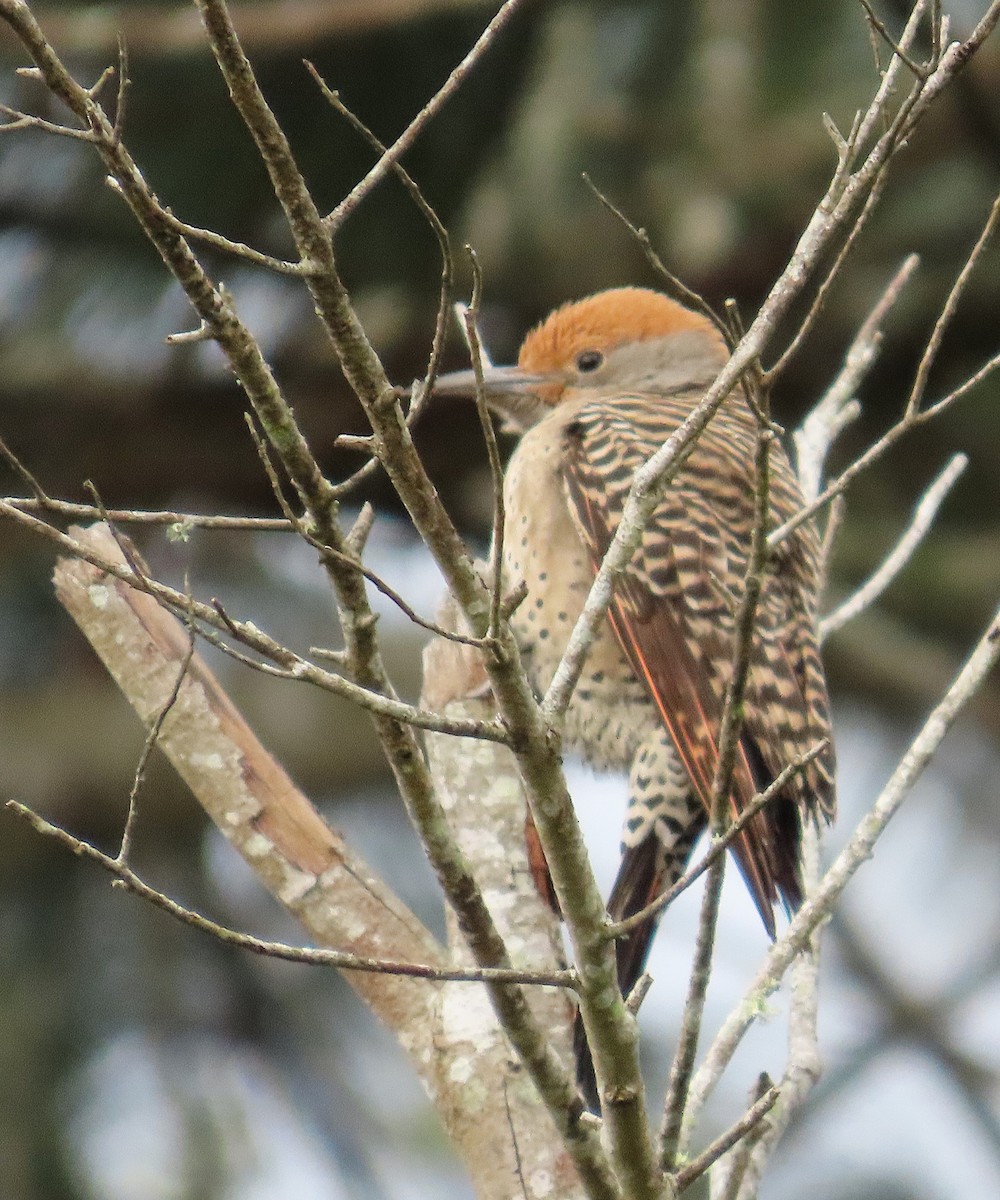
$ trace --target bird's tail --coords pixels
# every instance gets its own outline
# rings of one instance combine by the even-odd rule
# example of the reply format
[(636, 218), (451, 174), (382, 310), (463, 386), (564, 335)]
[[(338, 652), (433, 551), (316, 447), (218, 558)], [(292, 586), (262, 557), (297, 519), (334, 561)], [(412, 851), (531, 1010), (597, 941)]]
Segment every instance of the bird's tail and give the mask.
[[(648, 837), (638, 845), (624, 850), (620, 868), (608, 902), (609, 917), (613, 922), (623, 921), (639, 912), (660, 895), (672, 874), (669, 863), (664, 861), (663, 847), (656, 835)], [(627, 998), (643, 972), (661, 912), (644, 920), (617, 941), (616, 946), (618, 982), (623, 995)], [(578, 1086), (589, 1109), (595, 1113), (600, 1113), (600, 1101), (592, 1057), (581, 1017), (578, 1011), (574, 1025), (574, 1049)]]

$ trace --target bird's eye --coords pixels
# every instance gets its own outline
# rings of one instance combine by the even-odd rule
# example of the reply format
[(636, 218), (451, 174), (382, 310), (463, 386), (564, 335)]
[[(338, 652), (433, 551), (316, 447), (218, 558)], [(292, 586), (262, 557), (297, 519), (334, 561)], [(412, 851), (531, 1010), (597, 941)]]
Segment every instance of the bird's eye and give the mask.
[(581, 372), (588, 373), (596, 370), (603, 365), (604, 360), (604, 356), (600, 351), (594, 350), (585, 350), (579, 354), (576, 360), (576, 367)]

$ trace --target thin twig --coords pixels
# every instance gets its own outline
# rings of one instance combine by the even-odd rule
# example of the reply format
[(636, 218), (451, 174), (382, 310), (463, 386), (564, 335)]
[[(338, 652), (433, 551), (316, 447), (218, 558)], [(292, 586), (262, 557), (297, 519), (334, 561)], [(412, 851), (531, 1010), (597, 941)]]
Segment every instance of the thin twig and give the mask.
[(138, 813), (138, 794), (144, 778), (149, 757), (160, 736), (164, 723), (177, 702), (183, 682), (186, 677), (194, 655), (196, 642), (196, 631), (193, 622), (188, 622), (188, 646), (178, 668), (176, 680), (168, 697), (149, 728), (135, 772), (128, 799), (128, 809), (123, 827), (118, 855), (114, 861), (126, 869)]
[(281, 512), (293, 531), (301, 537), (304, 533), (304, 526), (300, 517), (291, 507), (271, 457), (267, 443), (257, 428), (253, 414), (245, 411), (244, 420), (273, 495)]
[[(5, 459), (15, 472), (21, 476), (35, 497), (34, 504), (41, 507), (47, 508), (60, 502), (51, 499), (35, 476), (30, 471), (20, 460), (4, 440), (0, 437), (0, 455)], [(91, 513), (97, 511), (90, 508)], [(32, 501), (25, 501), (27, 505)]]
[[(786, 1131), (793, 1116), (802, 1106), (820, 1078), (822, 1065), (819, 1049), (818, 1021), (820, 937), (817, 928), (791, 965), (791, 990), (788, 1025), (788, 1059), (780, 1082), (781, 1104), (775, 1108), (769, 1121), (761, 1127), (741, 1167), (741, 1177), (735, 1194), (738, 1200), (756, 1200), (761, 1180), (771, 1155)], [(808, 898), (815, 891), (819, 874), (819, 830), (813, 819), (804, 823), (802, 845), (802, 869), (804, 893)]]
[(950, 406), (970, 392), (1000, 367), (1000, 351), (990, 358), (975, 372), (958, 387), (943, 397), (932, 403), (922, 410), (919, 416), (925, 419), (933, 417)]
[(661, 1133), (661, 1164), (666, 1172), (673, 1172), (678, 1162), (681, 1133), (701, 1030), (706, 995), (711, 975), (716, 932), (726, 860), (721, 854), (709, 866), (699, 914), (698, 929), (675, 1052), (672, 1059), (664, 1105)]
[[(407, 427), (412, 429), (425, 411), (433, 392), (433, 385), (439, 371), (445, 341), (454, 270), (448, 233), (433, 207), (427, 200), (418, 184), (399, 162), (394, 162), (391, 169), (406, 188), (416, 206), (430, 226), (438, 243), (442, 266), (438, 305), (431, 348), (423, 380), (414, 389), (406, 417)], [(387, 154), (387, 148), (377, 136), (343, 101), (338, 92), (330, 88), (312, 62), (305, 60), (305, 66), (329, 104), (381, 155)], [(349, 477), (335, 486), (335, 494), (342, 497), (377, 470), (381, 464), (374, 456)]]
[(871, 856), (876, 843), (935, 753), (957, 717), (978, 690), (1000, 657), (1000, 612), (999, 608), (967, 660), (910, 744), (872, 808), (859, 823), (846, 846), (822, 878), (813, 895), (806, 900), (781, 937), (774, 943), (739, 1005), (724, 1022), (693, 1079), (685, 1119), (686, 1129), (693, 1128), (705, 1103), (745, 1033), (760, 1012), (763, 999), (775, 989), (789, 966), (832, 910), (850, 879)]
[[(737, 1200), (738, 1193), (749, 1163), (752, 1152), (763, 1131), (763, 1125), (759, 1124), (726, 1155), (725, 1164), (726, 1169), (724, 1178), (719, 1179), (719, 1172), (713, 1173), (710, 1183), (710, 1192), (712, 1200)], [(759, 1100), (773, 1085), (766, 1072), (761, 1072), (753, 1091), (753, 1102)]]
[(644, 971), (636, 981), (625, 1000), (627, 1009), (633, 1017), (637, 1015), (653, 983), (652, 977), (649, 973)]
[[(421, 188), (405, 168), (397, 161), (392, 164), (393, 172), (406, 188), (416, 207), (433, 231), (438, 244), (442, 262), (442, 276), (439, 293), (439, 305), (429, 361), (425, 375), (431, 385), (436, 377), (444, 344), (453, 275), (453, 266), (449, 236), (436, 211), (426, 198)], [(388, 148), (366, 124), (344, 103), (338, 92), (330, 88), (316, 68), (308, 59), (303, 63), (329, 104), (381, 155), (388, 154)], [(425, 390), (429, 392), (433, 389), (429, 385)]]
[(99, 513), (101, 522), (105, 525), (111, 534), (123, 558), (128, 565), (134, 580), (133, 586), (138, 590), (150, 592), (151, 577), (148, 567), (134, 542), (120, 531), (109, 518), (102, 499), (94, 482), (88, 479), (84, 481), (84, 489), (89, 492)]
[(916, 63), (896, 41), (889, 32), (883, 21), (876, 14), (869, 0), (859, 0), (866, 13), (870, 25), (889, 47), (894, 55), (906, 65), (916, 78), (924, 80), (929, 72), (927, 66)]
[(516, 1129), (515, 1128), (510, 1104), (507, 1078), (503, 1079), (503, 1093), (506, 1118), (514, 1156), (515, 1170), (519, 1183), (521, 1194), (524, 1200), (530, 1200), (525, 1179)]
[(827, 749), (829, 743), (826, 737), (817, 742), (805, 753), (799, 756), (786, 766), (763, 791), (757, 794), (726, 827), (724, 831), (713, 838), (710, 846), (701, 859), (655, 900), (633, 915), (618, 922), (607, 924), (607, 935), (618, 940), (669, 906), (701, 877), (717, 857), (724, 853), (750, 821), (797, 775)]
[[(712, 782), (710, 826), (714, 835), (724, 833), (742, 724), (743, 702), (756, 626), (757, 609), (767, 567), (767, 531), (770, 515), (770, 452), (773, 436), (766, 424), (758, 428), (755, 459), (754, 520), (740, 603), (734, 625), (732, 669), (720, 723), (717, 755)], [(666, 1172), (675, 1169), (688, 1094), (700, 1033), (712, 964), (716, 930), (726, 857), (721, 855), (709, 865), (701, 909), (694, 956), (677, 1045), (670, 1072), (661, 1131), (661, 1163)]]
[(181, 331), (166, 335), (163, 340), (166, 345), (173, 347), (195, 345), (214, 340), (214, 334), (208, 323), (202, 320), (195, 329)]
[(325, 671), (266, 634), (251, 622), (223, 619), (212, 605), (196, 600), (140, 572), (97, 554), (81, 542), (28, 513), (12, 507), (0, 498), (0, 516), (7, 516), (53, 542), (64, 552), (88, 562), (132, 588), (147, 593), (184, 618), (188, 616), (211, 627), (231, 634), (243, 644), (272, 661), (259, 664), (247, 657), (244, 661), (262, 671), (302, 682), (307, 682), (357, 703), (372, 713), (425, 729), (462, 736), (506, 743), (510, 736), (499, 722), (483, 722), (445, 718), (405, 703), (392, 696), (373, 691), (338, 674)]
[(717, 1160), (756, 1127), (774, 1106), (781, 1094), (780, 1087), (773, 1086), (754, 1102), (741, 1118), (700, 1153), (673, 1174), (673, 1181), (679, 1195), (709, 1169)]
[[(268, 254), (242, 242), (231, 239), (215, 231), (194, 225), (180, 219), (168, 209), (164, 209), (165, 218), (175, 231), (185, 237), (202, 243), (227, 254), (238, 257), (279, 274), (302, 277), (316, 270), (316, 265), (306, 260), (290, 261)], [(179, 339), (182, 335), (172, 335), (172, 344), (180, 344)]]
[(0, 113), (11, 119), (0, 124), (0, 134), (13, 132), (26, 129), (37, 129), (54, 135), (95, 144), (98, 139), (92, 131), (65, 126), (33, 115), (27, 114), (4, 104), (0, 104)]
[(946, 330), (950, 324), (971, 275), (979, 261), (1000, 218), (1000, 195), (994, 201), (987, 219), (974, 246), (953, 285), (936, 321), (931, 335), (924, 350), (906, 407), (906, 415), (911, 418), (919, 412), (931, 369), (935, 361)]
[[(453, 313), (471, 361), (472, 351), (472, 343), (470, 339), (467, 322), (469, 310), (469, 306), (462, 301), (456, 301), (453, 305)], [(494, 364), (491, 357), (480, 336), (477, 324), (476, 329), (479, 357), (484, 369), (491, 368)]]
[(827, 112), (822, 115), (823, 125), (834, 144), (838, 158), (838, 164), (833, 179), (833, 194), (839, 194), (839, 188), (845, 184), (855, 163), (859, 147), (859, 140), (862, 117), (861, 111), (856, 111), (847, 138), (843, 136), (833, 119)]
[(123, 133), (126, 119), (128, 94), (131, 85), (127, 47), (124, 35), (120, 32), (117, 39), (118, 59), (118, 82), (113, 129), (113, 137), (116, 142), (120, 142)]
[(1000, 367), (1000, 352), (954, 391), (912, 416), (902, 418), (874, 443), (811, 501), (769, 535), (769, 547), (775, 548), (796, 529), (810, 519), (834, 498), (842, 494), (856, 478), (880, 459), (910, 430), (924, 424), (947, 409)]
[(836, 609), (820, 621), (819, 628), (820, 639), (824, 640), (853, 619), (878, 599), (906, 565), (933, 524), (939, 508), (968, 463), (968, 456), (960, 453), (952, 457), (944, 469), (926, 491), (916, 507), (912, 519), (898, 542), (870, 578)]
[(843, 495), (834, 498), (829, 507), (826, 521), (823, 527), (820, 551), (820, 570), (817, 589), (817, 596), (826, 596), (834, 546), (846, 514), (846, 501)]
[(712, 322), (731, 346), (729, 327), (724, 320), (700, 294), (687, 286), (666, 266), (655, 249), (646, 229), (636, 226), (625, 214), (593, 181), (587, 173), (583, 173), (582, 180), (603, 207), (621, 224), (640, 247), (653, 270), (660, 278), (665, 286), (664, 290), (684, 306), (700, 313)]
[(355, 521), (345, 535), (344, 544), (348, 551), (359, 557), (363, 554), (374, 525), (376, 515), (374, 506), (367, 500), (362, 506)]
[(97, 99), (106, 86), (116, 74), (114, 66), (110, 66), (105, 67), (98, 78), (93, 85), (87, 89), (88, 94), (92, 99)]
[(325, 966), (345, 970), (413, 977), (436, 981), (523, 984), (574, 989), (577, 984), (573, 971), (536, 971), (507, 968), (439, 968), (421, 964), (362, 957), (346, 952), (322, 948), (298, 947), (257, 938), (225, 927), (194, 911), (186, 908), (146, 883), (119, 857), (112, 857), (48, 821), (23, 804), (9, 799), (5, 807), (28, 822), (38, 834), (52, 838), (71, 851), (95, 863), (114, 876), (119, 885), (185, 924), (226, 943), (262, 956), (311, 965)]
[(524, 0), (506, 0), (483, 31), (467, 54), (451, 73), (446, 81), (403, 132), (384, 153), (378, 162), (327, 217), (326, 222), (331, 231), (337, 230), (409, 149), (422, 131), (465, 80)]
[(401, 613), (413, 624), (435, 635), (457, 643), (480, 648), (485, 645), (485, 639), (452, 631), (431, 620), (421, 616), (398, 591), (393, 588), (380, 576), (369, 568), (357, 557), (325, 546), (307, 533), (303, 533), (304, 538), (319, 551), (324, 560), (338, 562), (357, 570), (382, 595), (398, 608)]
[(882, 341), (882, 325), (919, 265), (918, 256), (910, 254), (902, 263), (861, 326), (845, 356), (843, 366), (823, 396), (808, 415), (794, 436), (797, 473), (805, 498), (812, 501), (819, 493), (826, 457), (833, 442), (845, 426), (860, 414), (860, 407), (851, 397), (876, 360)]
[(820, 284), (809, 310), (788, 346), (774, 364), (766, 370), (764, 378), (767, 386), (772, 386), (808, 336), (824, 308), (828, 296), (871, 213), (879, 202), (887, 177), (887, 170), (883, 169), (876, 177), (860, 211), (850, 227), (833, 263)]
[(475, 393), (475, 404), (486, 448), (491, 478), (493, 507), (493, 524), (490, 555), (490, 613), (487, 637), (497, 638), (502, 612), (503, 584), (502, 571), (505, 528), (505, 516), (503, 468), (496, 434), (486, 400), (484, 367), (478, 330), (478, 322), (482, 292), (482, 273), (474, 250), (469, 244), (466, 248), (469, 257), (473, 275), (473, 287), (469, 305), (464, 309), (464, 332), (468, 344), (476, 384)]
[(335, 649), (319, 646), (310, 646), (308, 652), (312, 656), (336, 663), (342, 667), (346, 665), (349, 657), (348, 652), (343, 649)]

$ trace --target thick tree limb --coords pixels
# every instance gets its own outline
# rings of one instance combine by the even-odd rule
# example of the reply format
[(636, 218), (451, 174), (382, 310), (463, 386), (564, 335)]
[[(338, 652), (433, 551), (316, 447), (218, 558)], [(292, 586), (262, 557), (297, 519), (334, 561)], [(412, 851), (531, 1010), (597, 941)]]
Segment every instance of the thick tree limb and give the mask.
[[(178, 689), (178, 670), (189, 652), (188, 631), (154, 599), (80, 559), (60, 559), (54, 576), (58, 595), (146, 725), (156, 723), (176, 687), (176, 700), (162, 720), (158, 743), (218, 827), (278, 900), (298, 918), (318, 944), (367, 960), (396, 959), (447, 972), (451, 962), (437, 942), (385, 884), (332, 831), (257, 740), (203, 661), (195, 654)], [(442, 984), (404, 974), (367, 970), (363, 961), (345, 974), (349, 983), (396, 1034), (438, 1105), (447, 1131), (484, 1200), (508, 1198), (512, 1150), (502, 1091), (486, 1089), (473, 1106), (467, 1090), (482, 1080), (510, 1077), (520, 1155), (544, 1155), (573, 1197), (574, 1168), (531, 1088), (516, 1080), (509, 1049), (477, 983)], [(121, 552), (106, 526), (78, 534), (103, 559), (121, 558)], [(489, 1012), (494, 1028), (488, 1038), (470, 1038), (471, 1014)], [(590, 1145), (595, 1163), (602, 1159), (595, 1131), (579, 1124), (577, 1137)], [(565, 1010), (567, 1003), (560, 992), (546, 992), (540, 1004)], [(611, 1183), (586, 1194), (615, 1196)], [(484, 1123), (482, 1105), (488, 1098), (494, 1118)], [(547, 1194), (536, 1174), (539, 1198)], [(139, 882), (125, 877), (126, 887)]]
[[(360, 955), (445, 965), (442, 948), (406, 907), (336, 835), (258, 741), (202, 659), (194, 655), (174, 705), (164, 721), (158, 743), (216, 825), (280, 903), (293, 913), (319, 944)], [(155, 722), (176, 683), (178, 668), (188, 650), (188, 631), (156, 601), (79, 559), (59, 559), (54, 576), (58, 598), (82, 630), (145, 724)], [(435, 1047), (429, 1019), (434, 986), (394, 976), (347, 976), (350, 983), (388, 1025), (400, 1034), (419, 1070), (426, 1073), (426, 1057)], [(108, 528), (97, 526), (78, 535), (104, 558), (121, 557)]]
[[(564, 992), (533, 988), (526, 996), (537, 1029), (544, 1030), (552, 1046), (538, 1051), (558, 1054), (563, 1065), (561, 1082), (553, 1078), (553, 1086), (567, 1088), (573, 1097), (552, 1093), (548, 1113), (522, 1069), (483, 991), (473, 995), (459, 985), (447, 985), (437, 993), (442, 1025), (462, 1032), (475, 1056), (459, 1088), (442, 1077), (436, 1102), (449, 1108), (449, 1120), (475, 1123), (493, 1145), (498, 1181), (513, 1195), (512, 1181), (517, 1173), (527, 1196), (543, 1195), (542, 1180), (562, 1200), (587, 1194), (549, 1114), (566, 1109), (575, 1097), (575, 1083), (565, 1065), (569, 1060), (569, 1030), (574, 1007)], [(527, 857), (525, 838), (526, 803), (512, 754), (497, 746), (484, 753), (468, 742), (444, 735), (426, 737), (429, 763), (440, 798), (515, 963), (522, 959), (556, 965), (562, 957), (561, 932), (555, 914), (536, 890)], [(423, 703), (446, 714), (489, 718), (492, 701), (472, 698), (481, 692), (485, 679), (479, 656), (466, 646), (436, 638), (424, 652)], [(471, 961), (472, 955), (454, 915), (449, 921), (450, 942), (457, 961)], [(583, 1124), (581, 1130), (597, 1144), (596, 1132)], [(454, 609), (441, 617), (446, 624), (455, 619)], [(531, 1026), (520, 1035), (533, 1037)]]

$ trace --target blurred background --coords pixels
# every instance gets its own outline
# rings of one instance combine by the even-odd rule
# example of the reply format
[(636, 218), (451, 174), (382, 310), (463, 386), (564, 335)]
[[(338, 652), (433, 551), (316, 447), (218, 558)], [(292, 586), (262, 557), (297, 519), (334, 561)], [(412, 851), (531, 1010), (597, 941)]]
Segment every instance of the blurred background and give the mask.
[[(334, 974), (239, 956), (171, 923), (0, 812), (0, 1189), (3, 1200), (298, 1200), (469, 1194), (402, 1056)], [(556, 304), (612, 284), (657, 284), (637, 248), (580, 181), (584, 170), (642, 227), (673, 271), (717, 304), (732, 296), (748, 316), (768, 291), (825, 186), (835, 158), (821, 113), (846, 130), (875, 87), (874, 52), (860, 5), (850, 0), (631, 0), (529, 1), (404, 161), (460, 246), (474, 244), (485, 276), (484, 336), (496, 362), (510, 360), (527, 328)], [(1000, 812), (1000, 685), (991, 680), (850, 890), (827, 940), (821, 1032), (826, 1075), (784, 1143), (761, 1195), (776, 1200), (810, 1191), (820, 1200), (939, 1200), (1000, 1195)], [(272, 515), (274, 504), (243, 422), (244, 405), (213, 346), (166, 347), (163, 338), (195, 322), (85, 145), (28, 131), (0, 138), (0, 434), (53, 495), (85, 501), (88, 478), (108, 505)], [(830, 606), (869, 573), (902, 530), (921, 491), (956, 449), (971, 458), (931, 537), (876, 608), (830, 639), (826, 655), (834, 693), (842, 815), (826, 853), (843, 843), (995, 607), (1000, 590), (1000, 380), (990, 381), (856, 482), (835, 556)], [(897, 417), (936, 314), (996, 195), (1000, 178), (1000, 42), (994, 37), (912, 139), (817, 328), (780, 383), (774, 413), (790, 429), (833, 377), (855, 330), (907, 253), (918, 252), (921, 268), (889, 320), (881, 358), (861, 391), (865, 415), (836, 449), (842, 466)], [(105, 848), (115, 849), (144, 732), (51, 594), (52, 551), (10, 524), (0, 524), (0, 797), (15, 797)], [(324, 103), (301, 63), (305, 56), (383, 141), (397, 136), (471, 45), (496, 6), (469, 0), (261, 0), (233, 5), (264, 87), (322, 207), (333, 208), (372, 163), (372, 152)], [(97, 80), (124, 28), (132, 62), (125, 139), (146, 176), (179, 217), (280, 255), (290, 251), (268, 183), (199, 36), (194, 7), (124, 2), (115, 7), (49, 3), (35, 11), (82, 82)], [(258, 733), (328, 816), (437, 930), (441, 905), (364, 718), (332, 698), (224, 664), (218, 670)], [(397, 182), (384, 182), (338, 235), (339, 261), (371, 338), (401, 385), (423, 372), (441, 275), (435, 240)], [(182, 545), (155, 531), (138, 539), (156, 569), (300, 648), (338, 641), (331, 602), (311, 555), (285, 536), (196, 532)], [(135, 864), (154, 885), (238, 928), (297, 941), (300, 936), (215, 833), (168, 766), (155, 760), (143, 792)], [(303, 292), (288, 279), (206, 253), (264, 346), (325, 468), (342, 477), (357, 461), (331, 449), (336, 434), (364, 427)], [(485, 455), (471, 412), (429, 411), (416, 436), (453, 515), (478, 547), (488, 538), (490, 496)], [(929, 385), (933, 400), (999, 349), (1000, 246), (993, 246), (970, 284)], [(651, 1086), (662, 1087), (691, 949), (692, 896), (665, 921), (651, 969), (658, 983), (644, 1007)], [(430, 615), (441, 585), (381, 479), (357, 494), (378, 506), (370, 563)], [(728, 891), (710, 1015), (726, 1013), (766, 947), (753, 907), (736, 884)], [(784, 1005), (779, 996), (705, 1118), (705, 1139), (734, 1119), (759, 1069), (781, 1074)], [(611, 879), (624, 786), (572, 768), (573, 784), (604, 881)], [(59, 106), (13, 70), (26, 60), (5, 28), (0, 33), (0, 102), (59, 120)], [(423, 633), (386, 610), (382, 629), (399, 688), (415, 695)], [(967, 33), (986, 4), (952, 0), (954, 34)], [(886, 0), (878, 11), (898, 31), (905, 5)], [(23, 494), (23, 483), (4, 466), (2, 494)], [(456, 336), (447, 365), (462, 363)]]

